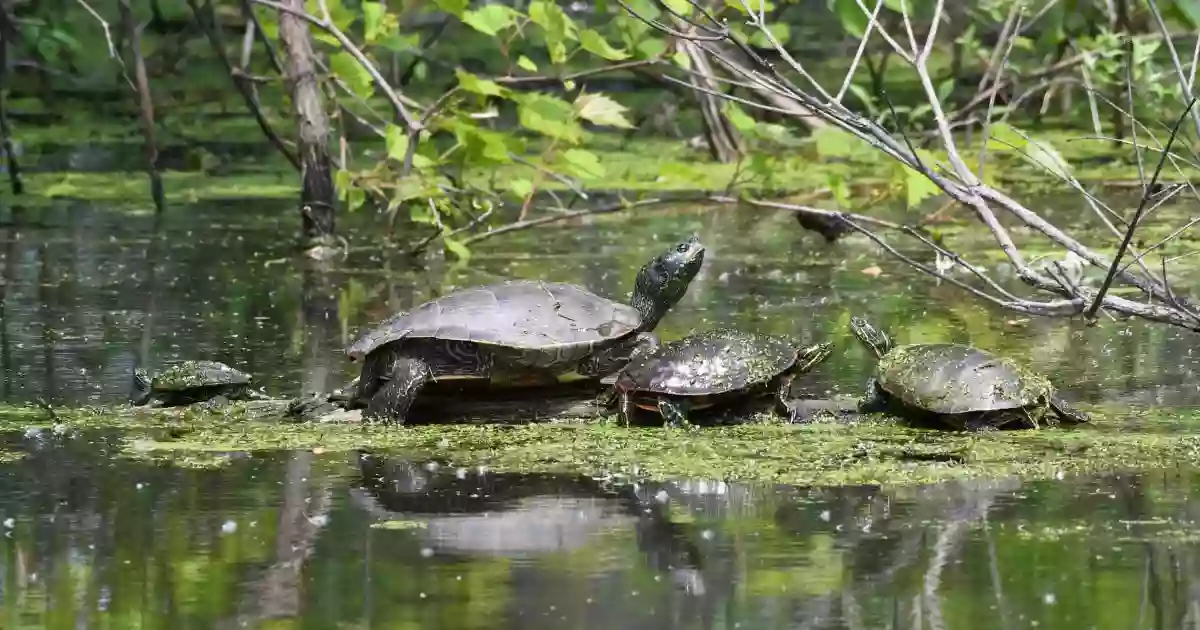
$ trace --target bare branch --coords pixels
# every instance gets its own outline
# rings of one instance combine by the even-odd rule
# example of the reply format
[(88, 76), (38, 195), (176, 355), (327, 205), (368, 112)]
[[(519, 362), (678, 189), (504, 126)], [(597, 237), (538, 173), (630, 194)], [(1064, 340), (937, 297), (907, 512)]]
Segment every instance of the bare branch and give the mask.
[(384, 78), (378, 69), (366, 56), (332, 21), (324, 0), (318, 0), (324, 16), (320, 18), (272, 0), (250, 0), (254, 3), (293, 15), (328, 33), (338, 41), (340, 46), (358, 62), (370, 75), (375, 85), (388, 99), (395, 110), (399, 120), (403, 122), (410, 134), (419, 130), (418, 121), (410, 114), (401, 97)]

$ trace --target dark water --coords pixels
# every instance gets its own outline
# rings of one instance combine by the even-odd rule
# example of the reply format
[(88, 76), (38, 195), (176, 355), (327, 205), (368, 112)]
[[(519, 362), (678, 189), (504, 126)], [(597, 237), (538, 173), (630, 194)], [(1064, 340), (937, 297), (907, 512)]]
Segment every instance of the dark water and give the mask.
[[(1200, 624), (1192, 490), (1200, 479), (1181, 471), (1064, 479), (1042, 483), (995, 480), (911, 488), (791, 488), (696, 479), (637, 486), (631, 480), (495, 474), (481, 469), (384, 459), (360, 453), (255, 453), (215, 471), (114, 459), (104, 434), (62, 435), (44, 431), (7, 435), (8, 447), (32, 453), (20, 462), (0, 465), (0, 628), (117, 628), (867, 628), (1190, 628)], [(697, 233), (708, 247), (705, 269), (659, 331), (667, 339), (718, 323), (839, 343), (834, 356), (801, 385), (813, 391), (857, 392), (872, 363), (845, 331), (849, 315), (866, 315), (905, 341), (962, 340), (1020, 357), (1054, 377), (1067, 398), (1089, 404), (1191, 407), (1199, 403), (1193, 335), (1138, 322), (1105, 320), (1097, 327), (990, 312), (953, 290), (913, 276), (861, 241), (826, 246), (781, 214), (680, 209), (644, 213), (631, 220), (527, 232), (478, 244), (469, 268), (437, 261), (421, 272), (364, 246), (329, 272), (299, 271), (284, 257), (295, 226), (288, 202), (236, 201), (176, 208), (164, 222), (65, 200), (48, 211), (0, 213), (0, 353), (6, 402), (115, 403), (127, 394), (131, 369), (201, 356), (226, 361), (252, 371), (266, 390), (283, 395), (328, 389), (352, 375), (340, 352), (364, 327), (451, 288), (513, 276), (563, 279), (623, 299), (640, 264), (671, 242)], [(365, 216), (351, 216), (342, 223), (358, 247), (376, 238)]]
[(641, 485), (618, 479), (508, 474), (351, 454), (283, 454), (246, 457), (221, 470), (162, 468), (97, 457), (97, 439), (28, 437), (33, 456), (0, 474), (0, 594), (4, 628), (279, 628), (932, 628), (1192, 628), (1197, 621), (1198, 565), (1194, 474), (1164, 472), (1031, 483), (997, 479), (900, 489), (872, 487), (796, 488), (696, 480)]

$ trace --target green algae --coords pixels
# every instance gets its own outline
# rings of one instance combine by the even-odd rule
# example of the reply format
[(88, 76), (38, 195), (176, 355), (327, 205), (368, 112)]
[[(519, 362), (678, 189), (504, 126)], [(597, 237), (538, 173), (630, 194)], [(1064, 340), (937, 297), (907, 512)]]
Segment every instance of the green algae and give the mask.
[[(290, 450), (324, 452), (371, 451), (412, 458), (433, 459), (457, 465), (486, 465), (497, 471), (617, 474), (651, 479), (700, 478), (812, 485), (872, 484), (905, 485), (964, 478), (1013, 476), (1030, 479), (1055, 479), (1067, 474), (1189, 466), (1200, 456), (1200, 432), (1193, 423), (1200, 419), (1190, 411), (1181, 416), (1146, 412), (1135, 418), (1092, 410), (1097, 422), (1085, 428), (995, 432), (973, 434), (910, 428), (885, 417), (853, 423), (819, 422), (806, 425), (790, 425), (756, 419), (746, 424), (690, 429), (619, 426), (610, 416), (586, 423), (555, 422), (521, 425), (441, 425), (385, 426), (277, 423), (256, 421), (236, 404), (225, 414), (195, 409), (158, 413), (92, 410), (58, 411), (58, 421), (72, 429), (121, 429), (120, 456), (187, 466), (223, 465), (230, 453)], [(0, 429), (24, 430), (35, 417), (0, 414)]]

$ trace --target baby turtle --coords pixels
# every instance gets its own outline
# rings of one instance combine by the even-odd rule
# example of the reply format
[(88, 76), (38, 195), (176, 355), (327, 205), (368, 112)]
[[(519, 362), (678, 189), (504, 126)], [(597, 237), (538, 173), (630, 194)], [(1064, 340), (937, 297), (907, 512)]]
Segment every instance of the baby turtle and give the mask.
[(788, 404), (790, 385), (795, 376), (806, 373), (831, 355), (832, 343), (819, 343), (804, 347), (779, 337), (727, 329), (717, 329), (688, 336), (652, 349), (639, 349), (626, 367), (618, 373), (613, 392), (620, 398), (620, 418), (628, 426), (638, 408), (658, 412), (671, 427), (687, 424), (689, 411), (725, 405), (752, 395), (775, 394), (781, 412), (794, 421), (801, 421), (795, 408)]
[(186, 405), (222, 398), (229, 400), (244, 400), (263, 397), (249, 389), (252, 379), (250, 375), (219, 362), (199, 360), (183, 362), (169, 367), (156, 375), (152, 380), (144, 369), (138, 368), (134, 373), (130, 403), (135, 406), (165, 407)]
[(581, 379), (599, 379), (620, 369), (640, 344), (657, 342), (650, 333), (683, 295), (702, 266), (705, 249), (695, 236), (670, 248), (646, 264), (638, 274), (630, 304), (622, 304), (570, 284), (531, 280), (517, 280), (456, 291), (386, 320), (350, 346), (346, 351), (351, 360), (362, 361), (362, 370), (350, 402), (367, 406), (363, 417), (403, 423), (413, 401), (426, 383), (459, 379), (483, 380), (495, 386), (547, 385)]
[(855, 335), (880, 360), (859, 410), (864, 412), (887, 411), (903, 417), (926, 419), (958, 429), (976, 430), (1006, 428), (1037, 428), (1046, 423), (1078, 424), (1088, 422), (1088, 415), (1071, 407), (1057, 395), (1053, 386), (1046, 378), (1022, 367), (1013, 361), (974, 347), (957, 344), (917, 344), (894, 346), (890, 337), (861, 318), (851, 318), (850, 328)]

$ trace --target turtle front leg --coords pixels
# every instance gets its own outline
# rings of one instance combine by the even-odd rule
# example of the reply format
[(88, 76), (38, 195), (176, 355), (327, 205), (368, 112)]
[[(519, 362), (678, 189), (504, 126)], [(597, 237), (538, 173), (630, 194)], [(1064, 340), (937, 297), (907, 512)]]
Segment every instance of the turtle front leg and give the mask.
[(371, 397), (363, 414), (363, 419), (402, 424), (406, 421), (407, 413), (422, 387), (432, 378), (429, 367), (422, 359), (414, 357), (399, 357), (392, 363), (391, 370), (384, 378), (384, 382)]
[(868, 381), (864, 397), (859, 403), (858, 408), (861, 413), (881, 413), (887, 411), (889, 407), (889, 395), (880, 387), (876, 378), (872, 377)]
[(654, 351), (659, 347), (660, 343), (656, 335), (643, 332), (636, 335), (626, 342), (614, 346), (594, 353), (579, 362), (576, 370), (580, 375), (588, 377), (599, 377), (612, 376), (638, 357)]
[(685, 427), (690, 425), (688, 418), (688, 405), (682, 401), (669, 400), (661, 397), (658, 402), (658, 409), (665, 421), (665, 425), (674, 428)]
[(1086, 413), (1071, 406), (1065, 401), (1055, 395), (1048, 402), (1051, 409), (1063, 423), (1070, 424), (1083, 424), (1092, 422), (1090, 416)]

